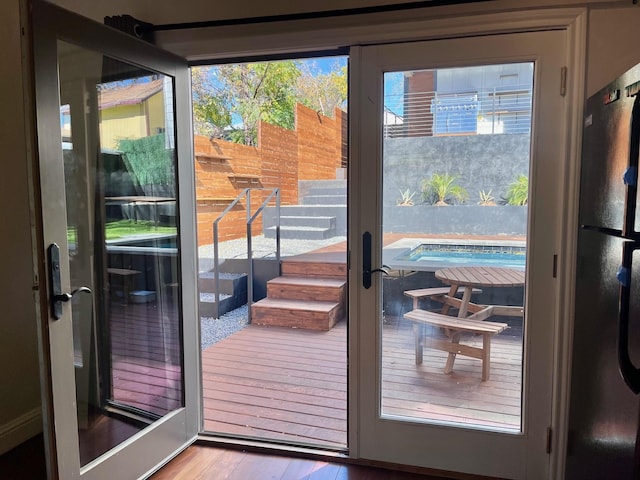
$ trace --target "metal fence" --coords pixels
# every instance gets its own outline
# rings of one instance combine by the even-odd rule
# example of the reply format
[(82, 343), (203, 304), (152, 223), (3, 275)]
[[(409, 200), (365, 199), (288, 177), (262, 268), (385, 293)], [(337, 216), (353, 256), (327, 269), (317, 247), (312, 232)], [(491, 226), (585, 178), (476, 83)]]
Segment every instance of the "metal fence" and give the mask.
[(406, 137), (429, 136), (493, 134), (525, 134), (531, 131), (532, 89), (530, 85), (514, 85), (507, 87), (498, 87), (484, 90), (447, 92), (439, 91), (406, 93), (401, 95), (385, 95), (384, 130), (384, 137)]

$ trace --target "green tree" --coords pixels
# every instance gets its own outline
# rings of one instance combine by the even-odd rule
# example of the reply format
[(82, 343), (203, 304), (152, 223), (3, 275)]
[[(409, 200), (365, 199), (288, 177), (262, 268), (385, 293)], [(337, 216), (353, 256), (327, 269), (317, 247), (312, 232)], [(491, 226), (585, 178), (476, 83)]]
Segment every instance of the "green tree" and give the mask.
[(213, 67), (196, 67), (192, 69), (192, 83), (194, 118), (194, 129), (197, 134), (226, 139), (250, 145), (256, 145), (258, 124), (260, 120), (291, 130), (295, 124), (295, 104), (298, 102), (330, 117), (335, 107), (345, 108), (347, 96), (347, 66), (336, 60), (326, 73), (313, 61), (284, 61), (225, 65)]
[(233, 141), (250, 145), (256, 145), (259, 120), (290, 129), (294, 126), (294, 109), (296, 101), (294, 87), (300, 72), (294, 61), (272, 62), (222, 65), (215, 67), (202, 67), (193, 69), (192, 82), (195, 123), (196, 133), (229, 138)]
[(348, 88), (347, 75), (347, 66), (342, 64), (339, 60), (335, 60), (327, 73), (322, 73), (319, 68), (316, 62), (311, 61), (299, 62), (299, 66), (301, 73), (296, 86), (296, 97), (300, 103), (326, 116), (332, 117), (335, 108), (340, 108), (346, 110)]

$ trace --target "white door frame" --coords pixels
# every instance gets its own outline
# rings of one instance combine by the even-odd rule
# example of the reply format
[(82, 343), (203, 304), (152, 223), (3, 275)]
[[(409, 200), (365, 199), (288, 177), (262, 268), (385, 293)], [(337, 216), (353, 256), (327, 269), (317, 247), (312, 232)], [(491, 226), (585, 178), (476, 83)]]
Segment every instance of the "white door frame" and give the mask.
[[(553, 333), (554, 343), (552, 413), (550, 439), (550, 460), (549, 473), (552, 478), (561, 478), (564, 472), (567, 426), (567, 397), (570, 375), (570, 348), (573, 325), (573, 288), (575, 248), (574, 227), (577, 221), (578, 162), (580, 145), (582, 108), (584, 93), (584, 64), (586, 20), (583, 15), (579, 15), (565, 24), (567, 47), (567, 66), (566, 89), (567, 115), (564, 135), (566, 156), (560, 160), (563, 164), (565, 189), (561, 201), (562, 217), (561, 240), (558, 253), (556, 316), (559, 320)], [(349, 237), (350, 253), (349, 296), (350, 328), (355, 331), (364, 327), (361, 323), (365, 306), (358, 303), (358, 291), (361, 285), (362, 261), (360, 249), (361, 233), (359, 213), (364, 196), (362, 190), (370, 190), (372, 186), (352, 182), (349, 187)], [(359, 377), (362, 345), (358, 334), (352, 334), (349, 339), (350, 354), (349, 359), (350, 371), (349, 384), (350, 412), (357, 412), (357, 406), (362, 402), (360, 383), (375, 381), (376, 370), (372, 369), (368, 372), (369, 378)], [(358, 140), (362, 134), (362, 119), (358, 117), (360, 111), (359, 98), (354, 94), (350, 99), (350, 159), (358, 158), (361, 154)], [(356, 413), (349, 416), (350, 433), (349, 442), (350, 455), (357, 458), (361, 455), (358, 444), (362, 430)], [(359, 85), (362, 80), (357, 77), (357, 72), (351, 72), (351, 85)], [(358, 62), (359, 51), (354, 47), (351, 52), (351, 62)], [(357, 174), (353, 169), (357, 168), (351, 163), (350, 179)]]
[[(566, 100), (569, 106), (566, 135), (565, 186), (563, 201), (565, 226), (558, 264), (559, 298), (557, 306), (558, 317), (562, 319), (555, 336), (555, 357), (554, 397), (551, 468), (554, 477), (563, 478), (570, 372), (571, 333), (573, 328), (573, 293), (574, 259), (576, 248), (572, 228), (577, 221), (578, 162), (580, 147), (582, 107), (585, 91), (587, 8), (543, 8), (503, 12), (483, 13), (488, 7), (471, 5), (436, 8), (388, 15), (382, 20), (374, 15), (300, 22), (282, 22), (261, 26), (258, 33), (253, 25), (158, 32), (156, 38), (159, 45), (195, 61), (213, 61), (224, 59), (332, 49), (341, 47), (501, 33), (561, 29), (567, 32), (567, 67)], [(359, 263), (358, 252), (353, 250), (348, 263), (353, 267), (350, 272), (350, 328), (357, 328), (360, 306), (356, 303), (353, 289), (359, 285), (361, 272), (355, 266)], [(358, 341), (352, 335), (349, 345), (349, 398), (354, 406), (358, 401), (358, 379), (353, 372), (358, 371)], [(359, 458), (357, 442), (359, 431), (357, 415), (349, 415), (349, 443), (350, 457)], [(355, 225), (358, 220), (358, 199), (361, 185), (349, 185), (349, 225)], [(357, 103), (350, 105), (350, 156), (358, 155), (358, 148), (353, 139), (358, 133)], [(351, 230), (351, 245), (359, 245), (360, 240)], [(495, 7), (509, 9), (509, 5), (503, 4)]]
[[(350, 411), (360, 415), (359, 451), (366, 458), (483, 475), (513, 478), (542, 478), (547, 475), (549, 460), (545, 447), (547, 428), (551, 424), (553, 335), (559, 315), (555, 308), (558, 288), (552, 278), (553, 257), (560, 249), (560, 208), (565, 162), (556, 160), (566, 155), (563, 138), (566, 104), (559, 87), (566, 55), (562, 48), (566, 37), (566, 31), (559, 30), (362, 47), (354, 57), (355, 69), (363, 71), (355, 98), (359, 103), (360, 123), (353, 141), (361, 155), (349, 157), (355, 184), (366, 185), (359, 198), (358, 220), (351, 232), (357, 235), (369, 230), (373, 238), (373, 269), (382, 265), (382, 162), (383, 76), (385, 72), (430, 68), (449, 68), (462, 66), (535, 61), (531, 153), (532, 200), (529, 207), (527, 295), (523, 382), (523, 434), (506, 434), (474, 428), (463, 429), (384, 417), (381, 410), (382, 374), (382, 321), (381, 276), (374, 276), (372, 289), (358, 288), (361, 282), (352, 278), (351, 289), (359, 296), (355, 335), (359, 337), (359, 391), (366, 395)], [(358, 251), (357, 239), (352, 236), (351, 251)], [(362, 271), (358, 260), (351, 265)]]

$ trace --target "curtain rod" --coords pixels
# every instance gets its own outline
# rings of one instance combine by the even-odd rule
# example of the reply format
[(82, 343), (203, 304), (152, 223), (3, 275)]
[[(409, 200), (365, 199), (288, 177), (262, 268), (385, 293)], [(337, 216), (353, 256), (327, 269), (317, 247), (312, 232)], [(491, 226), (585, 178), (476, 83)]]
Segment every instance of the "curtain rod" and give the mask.
[(141, 26), (142, 29), (155, 32), (162, 31), (216, 27), (260, 24), (287, 21), (316, 19), (334, 17), (339, 17), (377, 13), (385, 13), (423, 8), (484, 2), (490, 0), (423, 0), (414, 2), (342, 9), (322, 11), (297, 13), (277, 15), (202, 21), (157, 25), (147, 25)]

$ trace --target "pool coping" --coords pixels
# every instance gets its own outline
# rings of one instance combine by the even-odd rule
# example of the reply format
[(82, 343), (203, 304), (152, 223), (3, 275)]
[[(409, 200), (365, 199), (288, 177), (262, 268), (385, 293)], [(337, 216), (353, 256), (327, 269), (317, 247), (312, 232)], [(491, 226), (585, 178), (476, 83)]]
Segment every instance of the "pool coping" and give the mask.
[(475, 239), (429, 238), (411, 237), (398, 240), (384, 247), (382, 252), (383, 264), (395, 270), (402, 271), (422, 271), (433, 272), (439, 269), (450, 267), (450, 263), (438, 262), (434, 261), (430, 262), (418, 262), (397, 259), (404, 255), (423, 244), (440, 245), (456, 245), (489, 246), (526, 247), (526, 241), (520, 240), (480, 239)]

